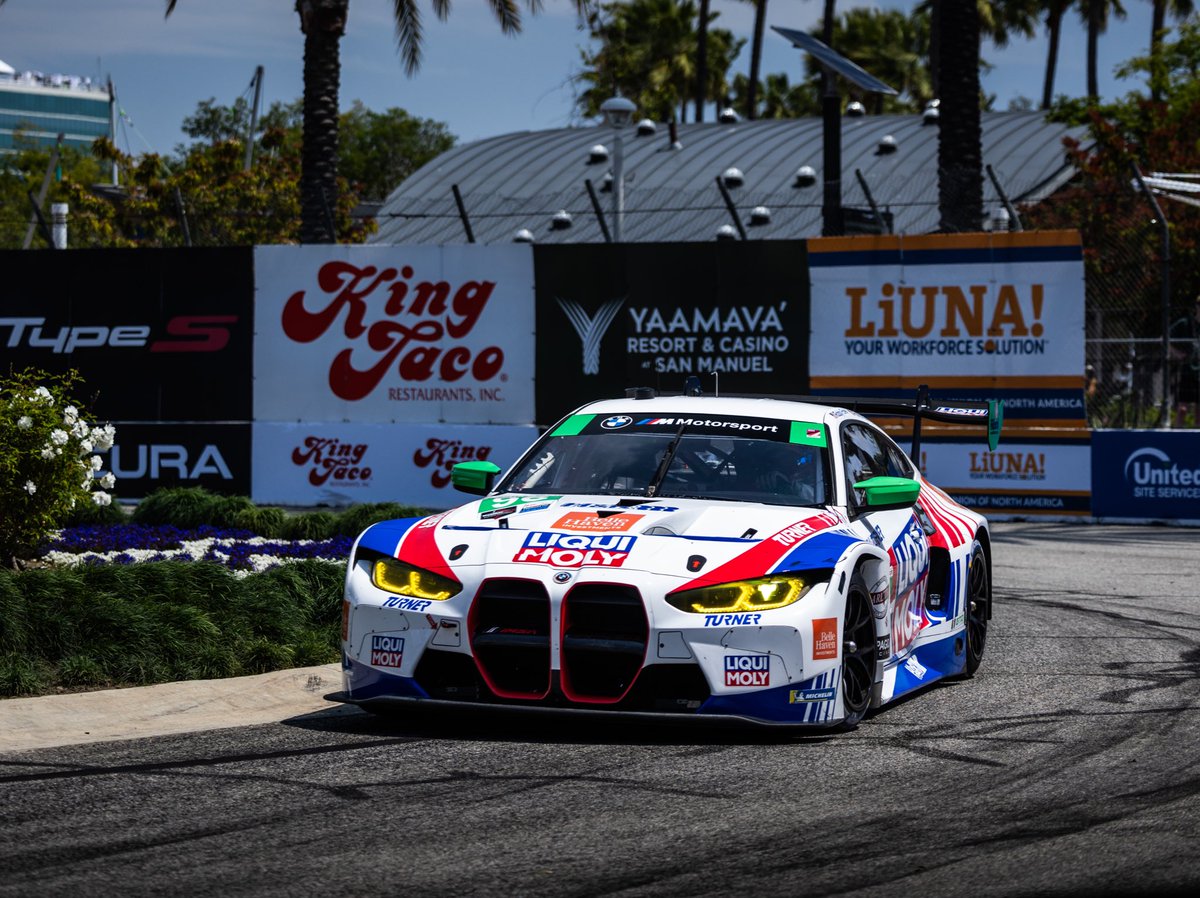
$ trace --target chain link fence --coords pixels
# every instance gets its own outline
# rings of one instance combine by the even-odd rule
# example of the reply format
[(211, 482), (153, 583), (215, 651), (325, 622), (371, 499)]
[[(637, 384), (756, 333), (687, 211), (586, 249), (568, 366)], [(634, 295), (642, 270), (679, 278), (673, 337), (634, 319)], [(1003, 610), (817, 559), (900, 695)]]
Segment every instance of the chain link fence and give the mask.
[[(1086, 336), (1084, 388), (1089, 423), (1092, 428), (1197, 428), (1197, 397), (1200, 390), (1200, 308), (1195, 295), (1187, 295), (1195, 278), (1187, 257), (1176, 257), (1165, 267), (1160, 226), (1147, 215), (1146, 227), (1124, 238), (1086, 247)], [(1164, 299), (1164, 279), (1168, 286)]]

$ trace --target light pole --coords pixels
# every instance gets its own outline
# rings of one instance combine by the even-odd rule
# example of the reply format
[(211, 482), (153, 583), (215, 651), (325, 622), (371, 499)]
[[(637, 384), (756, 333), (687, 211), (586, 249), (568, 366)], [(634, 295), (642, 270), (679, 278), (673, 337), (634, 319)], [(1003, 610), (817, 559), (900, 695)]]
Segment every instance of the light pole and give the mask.
[(637, 107), (631, 100), (618, 95), (603, 102), (600, 109), (608, 125), (612, 127), (614, 136), (613, 157), (613, 238), (615, 243), (620, 243), (622, 239), (622, 222), (624, 206), (623, 158), (622, 130), (630, 123)]

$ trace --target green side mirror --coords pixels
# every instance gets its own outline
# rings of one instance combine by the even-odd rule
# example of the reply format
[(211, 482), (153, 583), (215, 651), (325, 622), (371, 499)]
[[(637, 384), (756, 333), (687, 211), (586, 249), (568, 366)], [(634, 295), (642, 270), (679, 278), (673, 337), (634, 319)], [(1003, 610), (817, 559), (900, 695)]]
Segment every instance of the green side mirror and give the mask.
[(458, 463), (451, 468), (451, 482), (456, 489), (463, 492), (479, 495), (485, 495), (491, 491), (496, 477), (501, 471), (500, 467), (489, 461), (470, 461)]
[(866, 495), (866, 504), (869, 509), (876, 510), (910, 507), (915, 504), (920, 492), (920, 482), (911, 479), (895, 477), (878, 476), (852, 484), (855, 489), (864, 490)]

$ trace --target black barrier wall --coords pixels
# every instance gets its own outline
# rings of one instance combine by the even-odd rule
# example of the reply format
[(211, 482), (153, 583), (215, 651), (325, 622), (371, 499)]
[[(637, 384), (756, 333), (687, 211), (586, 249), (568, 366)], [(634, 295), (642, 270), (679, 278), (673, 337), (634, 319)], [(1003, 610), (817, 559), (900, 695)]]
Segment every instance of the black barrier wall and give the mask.
[(4, 370), (34, 368), (54, 373), (77, 369), (85, 379), (83, 399), (96, 419), (119, 421), (250, 421), (251, 409), (254, 281), (251, 248), (171, 249), (0, 251), (0, 365)]
[(707, 244), (560, 244), (534, 247), (537, 343), (536, 422), (546, 426), (586, 401), (623, 396), (626, 386), (651, 386), (666, 392), (680, 392), (688, 375), (699, 375), (705, 392), (740, 393), (798, 394), (808, 391), (809, 290), (804, 241), (750, 241)]

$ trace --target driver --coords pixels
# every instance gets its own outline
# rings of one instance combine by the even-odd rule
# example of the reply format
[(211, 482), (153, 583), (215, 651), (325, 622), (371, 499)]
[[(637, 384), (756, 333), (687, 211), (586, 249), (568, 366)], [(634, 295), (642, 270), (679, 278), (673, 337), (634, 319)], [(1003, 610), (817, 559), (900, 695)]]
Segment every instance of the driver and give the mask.
[(816, 463), (811, 452), (804, 447), (790, 444), (781, 444), (760, 440), (750, 440), (736, 450), (734, 459), (739, 483), (744, 489), (797, 498), (802, 503), (816, 502)]

